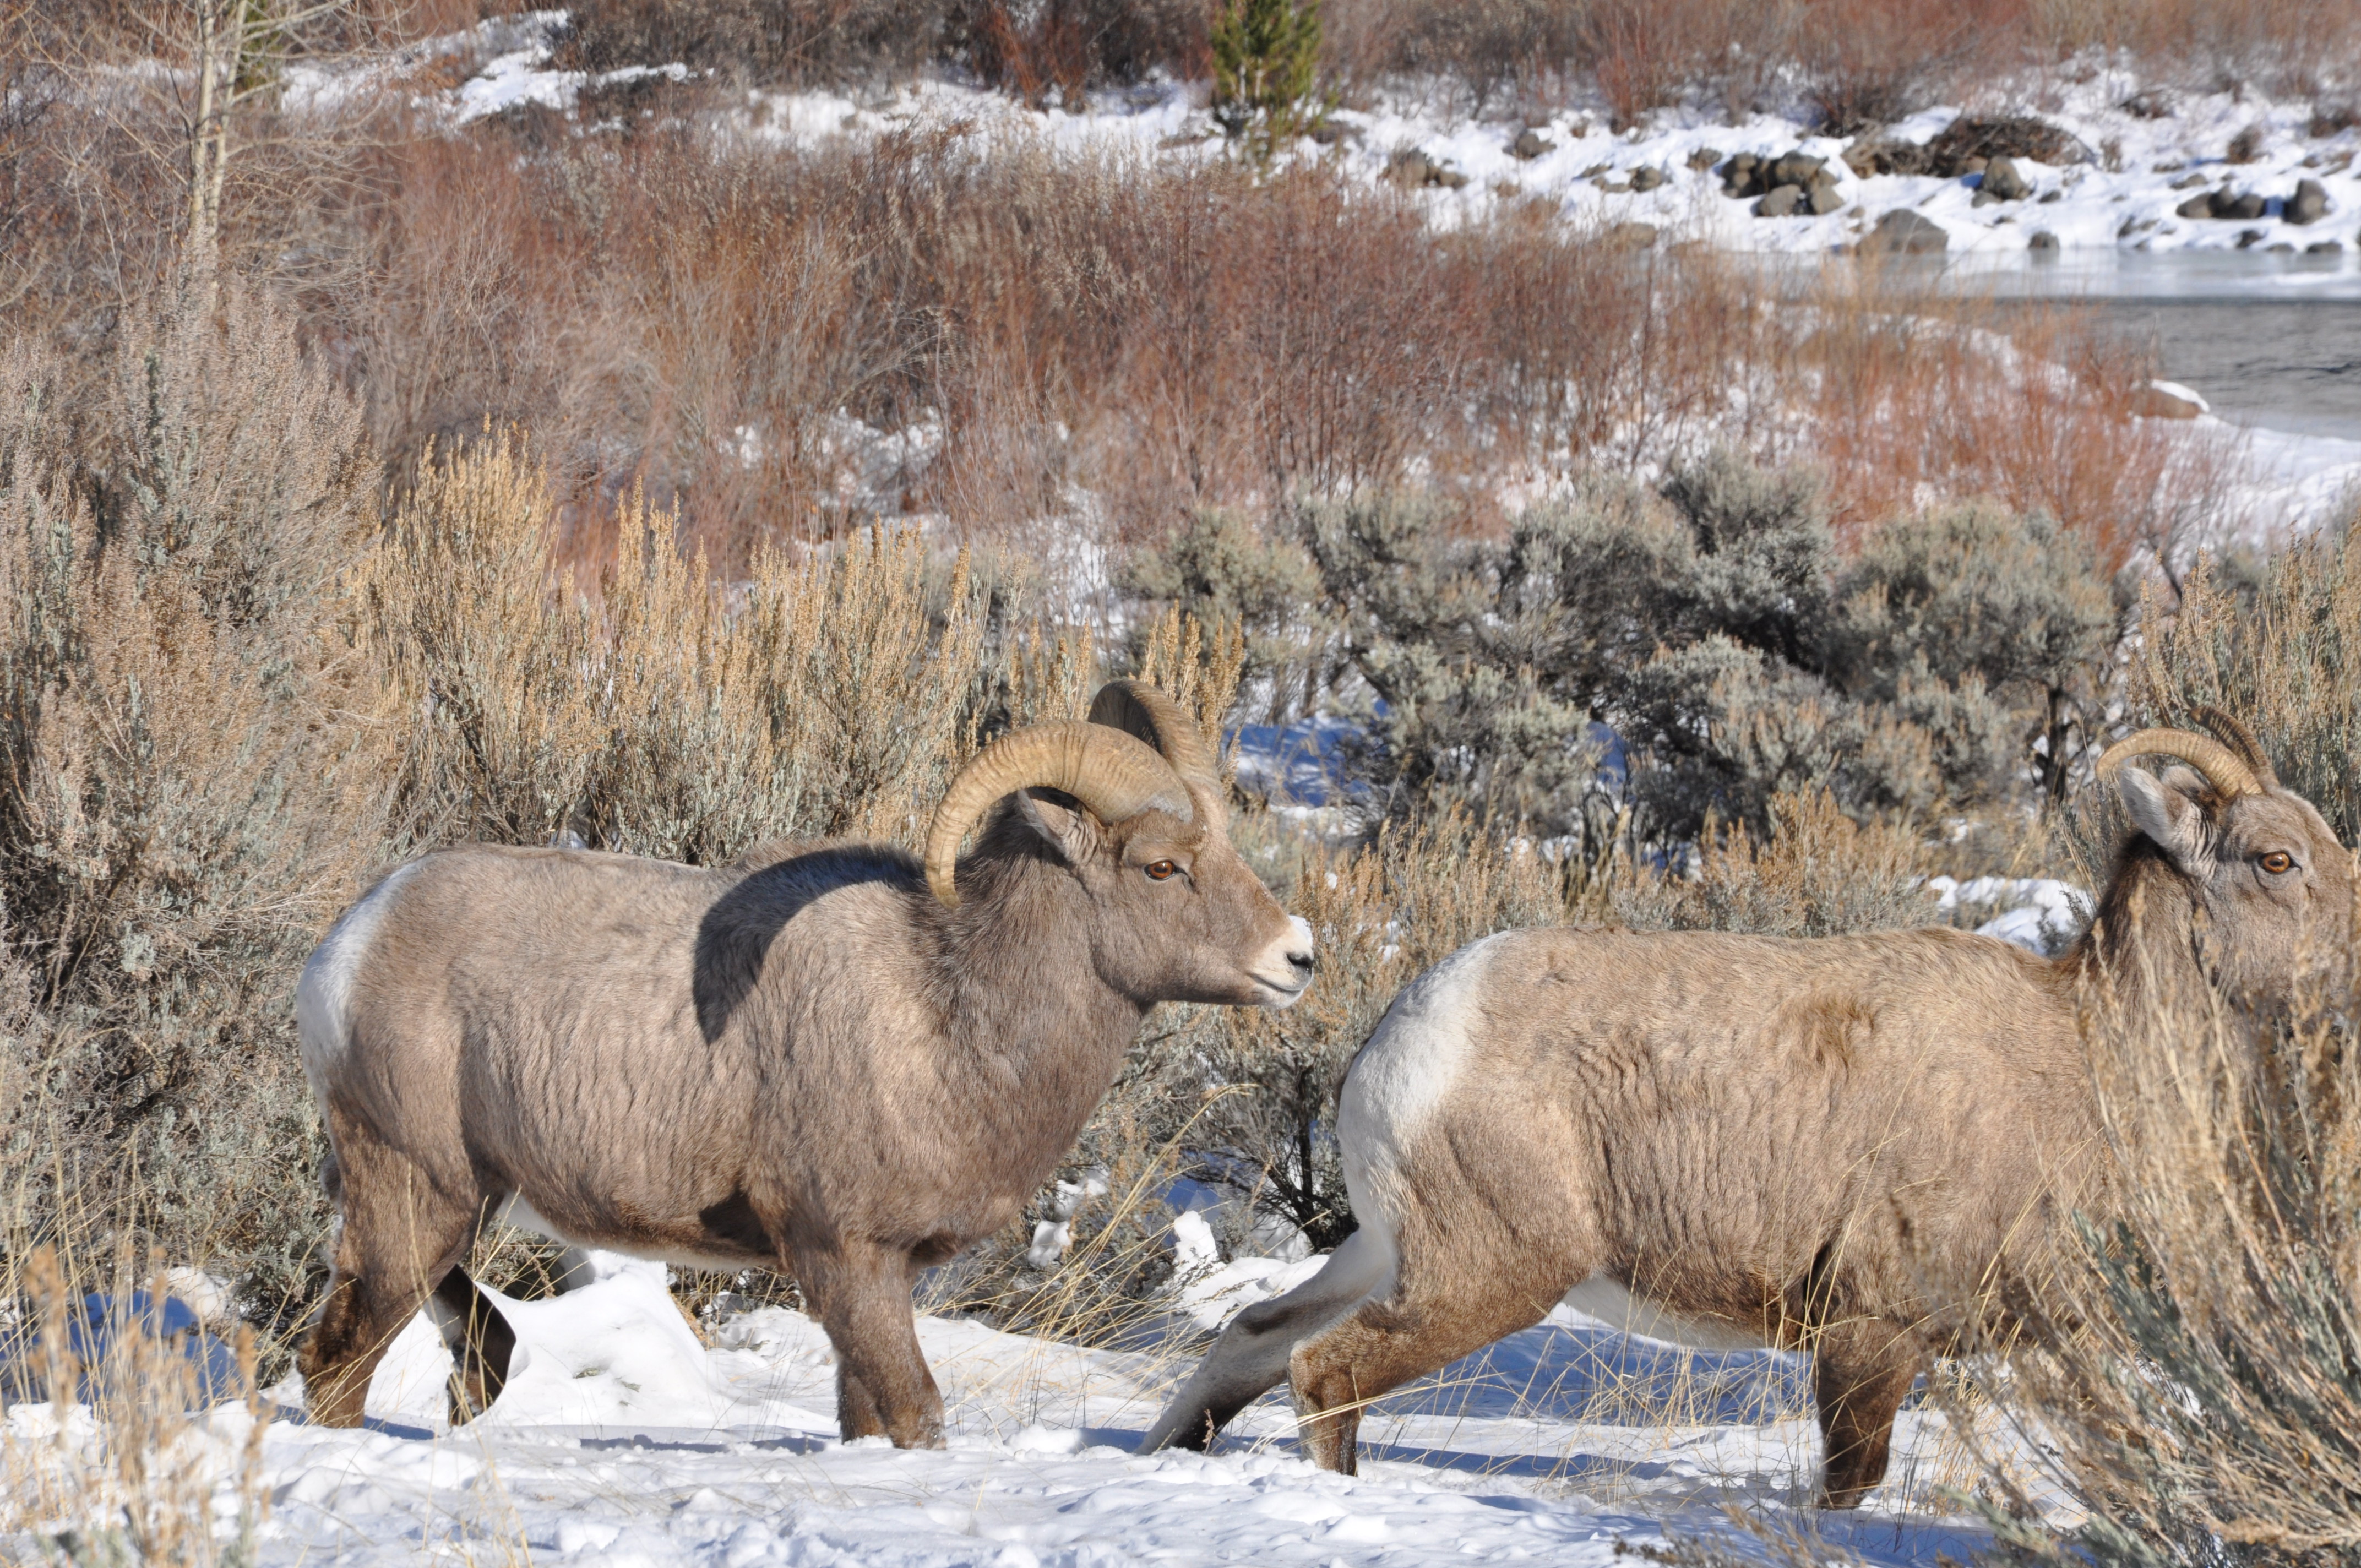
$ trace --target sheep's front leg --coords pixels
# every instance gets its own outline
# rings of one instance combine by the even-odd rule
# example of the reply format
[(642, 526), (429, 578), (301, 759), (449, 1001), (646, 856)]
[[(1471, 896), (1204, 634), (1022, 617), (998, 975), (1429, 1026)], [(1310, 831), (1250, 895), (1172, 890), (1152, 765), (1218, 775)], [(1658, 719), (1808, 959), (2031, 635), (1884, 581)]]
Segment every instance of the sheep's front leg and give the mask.
[(1854, 1508), (1883, 1480), (1888, 1463), (1892, 1432), (1899, 1407), (1908, 1394), (1923, 1359), (1918, 1346), (1889, 1324), (1871, 1319), (1829, 1327), (1815, 1349), (1814, 1366), (1818, 1420), (1824, 1439), (1825, 1470), (1821, 1507), (1838, 1509)]
[(840, 1431), (846, 1440), (883, 1434), (903, 1448), (943, 1446), (941, 1398), (918, 1346), (910, 1299), (910, 1262), (905, 1252), (852, 1243), (802, 1263), (800, 1281), (838, 1355)]

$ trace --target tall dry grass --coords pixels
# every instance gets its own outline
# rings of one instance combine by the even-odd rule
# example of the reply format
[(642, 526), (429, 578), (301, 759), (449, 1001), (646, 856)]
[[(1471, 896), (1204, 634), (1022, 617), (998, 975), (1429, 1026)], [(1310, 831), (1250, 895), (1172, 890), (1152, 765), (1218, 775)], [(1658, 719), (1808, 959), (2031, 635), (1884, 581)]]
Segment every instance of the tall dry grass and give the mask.
[(723, 862), (766, 840), (853, 834), (914, 840), (954, 768), (972, 748), (976, 719), (999, 674), (985, 660), (982, 606), (962, 555), (938, 586), (928, 548), (915, 531), (858, 534), (832, 549), (763, 552), (746, 579), (719, 584), (704, 558), (681, 554), (673, 520), (635, 500), (624, 506), (612, 563), (588, 581), (562, 568), (550, 545), (553, 500), (544, 473), (512, 433), (439, 460), (431, 452), (354, 586), (394, 758), (395, 841), (547, 842), (571, 835), (589, 846), (704, 864)]
[[(2038, 1476), (1992, 1466), (1998, 1496), (1985, 1507), (2006, 1547), (2022, 1559), (2150, 1567), (2185, 1563), (2290, 1564), (2341, 1561), (2361, 1548), (2361, 1301), (2355, 1290), (2361, 1253), (2361, 1080), (2354, 1044), (2356, 950), (2342, 945), (2316, 950), (2317, 970), (2284, 1012), (2257, 1018), (2197, 994), (2132, 1015), (2100, 1003), (2085, 1032), (2118, 1190), (2111, 1212), (2082, 1217), (2080, 1255), (2051, 1285), (2005, 1379), (1980, 1378), (1979, 1392), (2040, 1443), (2050, 1462)], [(2088, 1517), (2063, 1537), (2040, 1527), (2028, 1482), (2061, 1486)]]
[(2140, 711), (2159, 722), (2177, 722), (2201, 707), (2216, 706), (2246, 718), (2278, 762), (2283, 782), (2315, 803), (2344, 841), (2361, 839), (2361, 539), (2348, 519), (2344, 527), (2327, 530), (2260, 563), (2201, 559), (2175, 598), (2164, 584), (2150, 587), (2144, 604), (2144, 635), (2131, 664), (2131, 694)]

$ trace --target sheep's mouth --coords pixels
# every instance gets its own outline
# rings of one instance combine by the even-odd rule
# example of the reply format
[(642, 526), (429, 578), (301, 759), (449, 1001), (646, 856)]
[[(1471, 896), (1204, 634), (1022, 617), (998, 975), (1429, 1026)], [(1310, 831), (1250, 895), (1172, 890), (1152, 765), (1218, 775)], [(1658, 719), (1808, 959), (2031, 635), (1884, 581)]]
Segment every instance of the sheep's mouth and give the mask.
[(1292, 1005), (1308, 989), (1312, 978), (1308, 975), (1299, 977), (1292, 975), (1282, 981), (1257, 973), (1248, 976), (1262, 992), (1261, 1004), (1280, 1009)]

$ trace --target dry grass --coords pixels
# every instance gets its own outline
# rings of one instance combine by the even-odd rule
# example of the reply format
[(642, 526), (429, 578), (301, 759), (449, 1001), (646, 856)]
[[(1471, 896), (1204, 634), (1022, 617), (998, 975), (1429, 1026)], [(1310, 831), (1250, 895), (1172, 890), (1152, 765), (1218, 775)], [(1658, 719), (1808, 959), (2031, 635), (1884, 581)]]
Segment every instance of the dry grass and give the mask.
[[(134, 1289), (160, 1300), (165, 1283), (153, 1261), (145, 1275), (115, 1262), (112, 1314), (90, 1323), (74, 1294), (91, 1282), (86, 1268), (74, 1288), (59, 1255), (44, 1248), (27, 1259), (23, 1298), (28, 1306), (26, 1326), (42, 1408), (0, 1426), (0, 1540), (28, 1541), (46, 1561), (81, 1564), (161, 1563), (197, 1568), (251, 1563), (270, 1501), (262, 1485), (261, 1440), (271, 1413), (258, 1388), (253, 1331), (238, 1328), (230, 1387), (214, 1387), (197, 1365), (130, 1305)], [(215, 1413), (200, 1423), (186, 1412), (211, 1405)], [(225, 1530), (215, 1522), (225, 1502), (229, 1505)], [(86, 1361), (80, 1346), (97, 1350)]]
[(2131, 670), (2131, 693), (2140, 711), (2157, 722), (2180, 722), (2199, 707), (2214, 706), (2246, 718), (2279, 764), (2284, 783), (2314, 802), (2344, 841), (2361, 839), (2361, 536), (2348, 521), (2343, 530), (2329, 530), (2265, 562), (2202, 560), (2185, 581), (2177, 603), (2161, 584), (2149, 588), (2142, 620), (2154, 632), (2141, 640)]
[(591, 581), (560, 572), (550, 547), (551, 499), (544, 476), (514, 435), (502, 435), (439, 461), (430, 452), (380, 546), (355, 583), (368, 648), (381, 671), (380, 710), (396, 757), (396, 842), (546, 842), (571, 833), (591, 846), (706, 864), (723, 862), (768, 839), (854, 834), (914, 841), (950, 773), (972, 748), (974, 718), (994, 680), (964, 557), (951, 566), (939, 608), (930, 602), (929, 554), (915, 531), (858, 534), (836, 548), (760, 554), (744, 580), (718, 584), (703, 558), (682, 556), (672, 520), (627, 501), (612, 563)]
[(2361, 1548), (2361, 1394), (2354, 1372), (2361, 1310), (2354, 1294), (2361, 1207), (2361, 1090), (2353, 1042), (2355, 951), (2321, 950), (2314, 977), (2280, 1017), (2245, 1016), (2201, 995), (2129, 1017), (2100, 1002), (2090, 1021), (2093, 1079), (2120, 1184), (2112, 1215), (2084, 1221), (2080, 1255), (2051, 1286), (2009, 1380), (1984, 1379), (1981, 1392), (2047, 1443), (2051, 1473), (2091, 1517), (2064, 1541), (2035, 1526), (2026, 1488), (2012, 1476), (1988, 1512), (2018, 1555), (2051, 1563), (2157, 1565), (2225, 1557), (2244, 1564), (2335, 1562)]

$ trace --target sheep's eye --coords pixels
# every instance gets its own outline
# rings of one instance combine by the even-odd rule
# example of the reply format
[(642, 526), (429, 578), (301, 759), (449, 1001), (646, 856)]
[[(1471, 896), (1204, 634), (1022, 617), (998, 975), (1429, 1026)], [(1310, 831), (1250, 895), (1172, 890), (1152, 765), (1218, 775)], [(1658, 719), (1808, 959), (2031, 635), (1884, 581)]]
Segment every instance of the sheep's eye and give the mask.
[(1161, 881), (1167, 880), (1175, 875), (1179, 869), (1176, 863), (1170, 860), (1160, 860), (1148, 864), (1144, 868), (1146, 873), (1151, 880)]
[(2283, 851), (2272, 851), (2262, 856), (2259, 862), (2263, 870), (2273, 875), (2284, 874), (2293, 869), (2295, 863), (2291, 855)]

